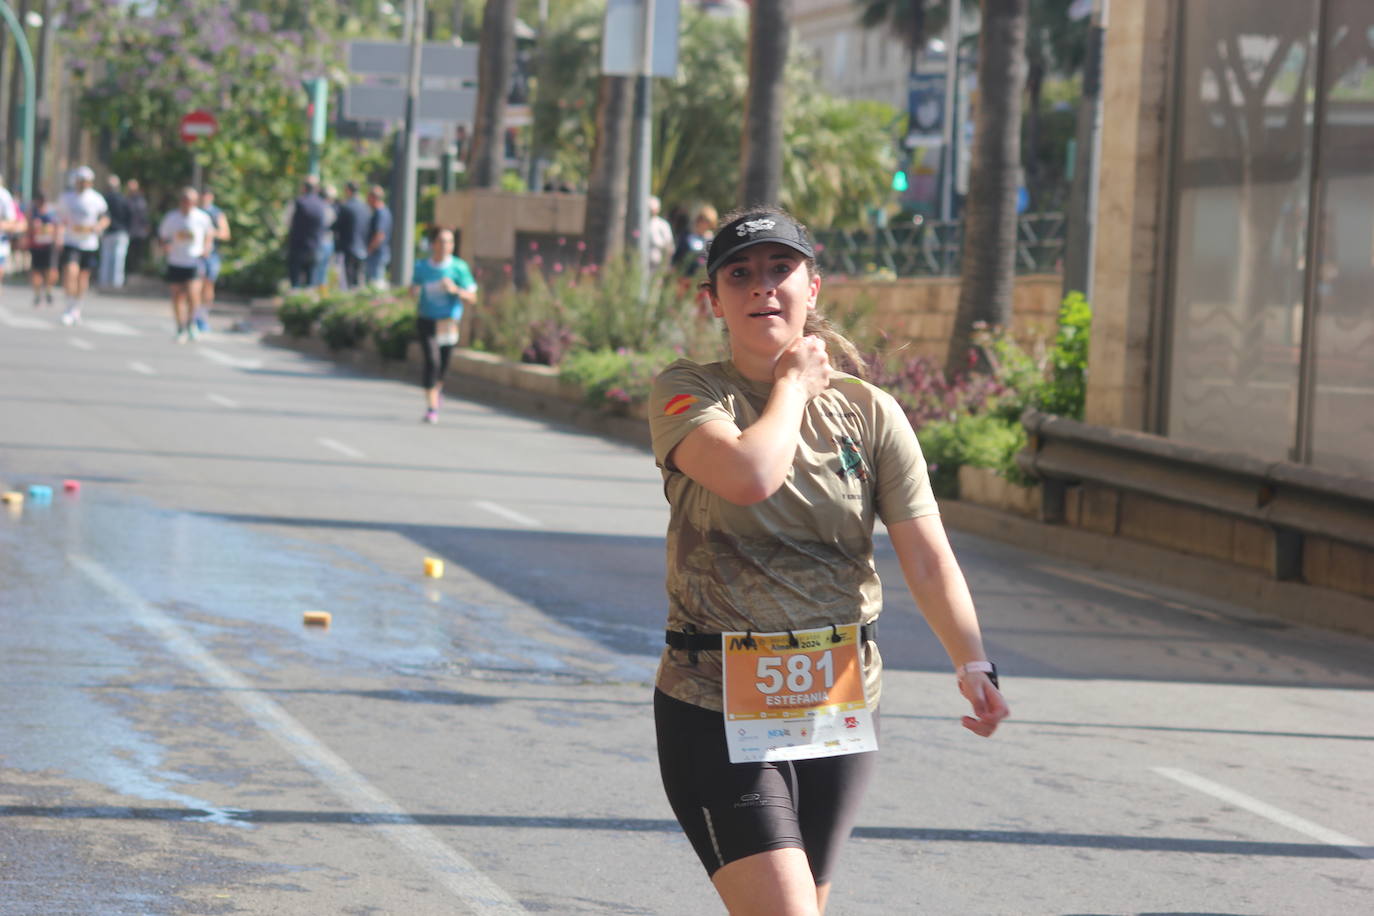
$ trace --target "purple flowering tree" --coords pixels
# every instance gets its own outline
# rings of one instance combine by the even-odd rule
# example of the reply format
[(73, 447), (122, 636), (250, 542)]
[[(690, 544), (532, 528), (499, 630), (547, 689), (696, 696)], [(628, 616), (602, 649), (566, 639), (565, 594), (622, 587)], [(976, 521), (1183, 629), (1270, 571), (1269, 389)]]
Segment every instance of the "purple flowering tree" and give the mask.
[[(86, 82), (79, 108), (84, 124), (109, 141), (111, 168), (123, 176), (140, 178), (155, 210), (172, 206), (178, 188), (191, 180), (194, 152), (231, 223), (234, 238), (227, 251), (225, 280), (248, 290), (270, 289), (283, 270), (279, 262), (283, 207), (293, 197), (309, 165), (307, 98), (300, 81), (320, 75), (341, 81), (341, 48), (320, 28), (287, 29), (267, 13), (216, 0), (154, 0), (133, 4), (70, 0), (64, 32), (65, 51)], [(330, 140), (322, 151), (326, 180), (368, 179), (375, 162), (367, 162), (347, 143)], [(220, 124), (217, 136), (196, 140), (193, 149), (179, 139), (179, 124), (185, 113), (202, 108), (213, 113)]]

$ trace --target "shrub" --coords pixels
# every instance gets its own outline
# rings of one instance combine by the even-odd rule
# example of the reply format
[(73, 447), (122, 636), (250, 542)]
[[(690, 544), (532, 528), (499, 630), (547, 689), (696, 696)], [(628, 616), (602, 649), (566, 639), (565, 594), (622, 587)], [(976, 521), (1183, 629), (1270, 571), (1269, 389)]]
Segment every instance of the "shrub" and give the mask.
[(276, 311), (285, 333), (294, 337), (307, 337), (312, 334), (318, 321), (334, 304), (333, 300), (320, 298), (312, 291), (300, 290), (287, 295)]
[(1085, 410), (1089, 344), (1092, 319), (1091, 306), (1081, 292), (1072, 292), (1062, 301), (1059, 313), (1059, 326), (1055, 341), (1050, 353), (1050, 376), (1041, 387), (1038, 398), (1038, 406), (1041, 411), (1082, 420)]
[(529, 328), (530, 344), (521, 352), (521, 362), (554, 366), (559, 364), (575, 343), (575, 335), (572, 329), (555, 316), (534, 322)]
[(561, 367), (560, 378), (579, 387), (589, 405), (603, 408), (620, 409), (629, 404), (647, 399), (654, 379), (663, 368), (678, 358), (679, 354), (672, 350), (659, 349), (646, 353), (624, 350), (603, 350), (578, 350), (568, 354)]
[(1016, 456), (1026, 445), (1026, 429), (1016, 420), (1011, 420), (991, 412), (974, 414), (966, 413), (949, 420), (936, 420), (916, 430), (929, 471), (933, 488), (938, 497), (958, 498), (958, 468), (964, 465), (991, 469), (1012, 482), (1024, 485), (1027, 481), (1015, 462)]
[(336, 351), (358, 347), (372, 333), (376, 326), (377, 308), (368, 292), (349, 296), (323, 297), (321, 301), (331, 303), (319, 321), (321, 336), (329, 348)]
[(418, 337), (417, 312), (414, 304), (404, 299), (393, 298), (379, 303), (374, 314), (372, 336), (378, 352), (385, 359), (402, 360), (406, 358), (410, 343)]

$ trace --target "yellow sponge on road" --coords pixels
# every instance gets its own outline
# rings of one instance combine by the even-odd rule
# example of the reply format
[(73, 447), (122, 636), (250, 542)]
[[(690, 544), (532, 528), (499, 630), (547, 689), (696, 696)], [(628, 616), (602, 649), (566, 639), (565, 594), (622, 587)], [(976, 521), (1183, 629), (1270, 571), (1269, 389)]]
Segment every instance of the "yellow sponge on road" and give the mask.
[(443, 560), (426, 556), (424, 560), (424, 574), (429, 577), (434, 578), (441, 578), (444, 574), (444, 564)]
[(303, 618), (304, 625), (313, 626), (328, 627), (332, 621), (332, 616), (330, 612), (324, 611), (305, 611)]

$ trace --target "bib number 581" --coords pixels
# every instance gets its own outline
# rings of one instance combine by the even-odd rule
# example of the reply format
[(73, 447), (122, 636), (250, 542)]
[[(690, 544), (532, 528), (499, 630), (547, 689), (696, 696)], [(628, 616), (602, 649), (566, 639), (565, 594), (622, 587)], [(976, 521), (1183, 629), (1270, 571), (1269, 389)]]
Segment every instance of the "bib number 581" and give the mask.
[(793, 654), (786, 657), (766, 656), (757, 659), (756, 687), (759, 692), (766, 695), (776, 695), (785, 688), (791, 693), (805, 693), (811, 691), (816, 681), (816, 674), (820, 673), (824, 688), (828, 690), (834, 686), (834, 664), (831, 650), (826, 650), (813, 660), (812, 656), (805, 654)]

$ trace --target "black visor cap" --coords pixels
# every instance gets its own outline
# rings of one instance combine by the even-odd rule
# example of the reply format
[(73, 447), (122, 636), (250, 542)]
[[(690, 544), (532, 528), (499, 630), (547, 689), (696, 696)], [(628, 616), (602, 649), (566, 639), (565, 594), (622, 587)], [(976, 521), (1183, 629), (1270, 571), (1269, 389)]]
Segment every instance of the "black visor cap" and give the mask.
[(745, 214), (722, 228), (714, 237), (711, 243), (707, 260), (707, 275), (713, 274), (727, 259), (748, 248), (765, 243), (777, 243), (792, 248), (808, 259), (814, 259), (815, 254), (813, 246), (804, 229), (787, 215), (768, 211), (759, 211)]

